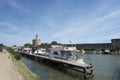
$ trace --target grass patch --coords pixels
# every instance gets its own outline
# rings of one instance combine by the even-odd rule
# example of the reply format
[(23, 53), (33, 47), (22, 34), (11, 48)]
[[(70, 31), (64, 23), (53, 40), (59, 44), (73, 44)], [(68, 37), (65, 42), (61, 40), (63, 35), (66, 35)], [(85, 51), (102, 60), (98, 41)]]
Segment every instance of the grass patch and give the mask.
[(14, 56), (11, 54), (10, 54), (12, 58), (12, 60), (19, 73), (23, 76), (24, 80), (38, 80), (38, 77), (27, 68), (21, 60), (16, 60)]
[(36, 75), (31, 72), (22, 62), (21, 60), (19, 61), (18, 61), (14, 59), (13, 61), (19, 72), (24, 78), (24, 80), (38, 80)]
[(11, 53), (14, 57), (16, 60), (21, 60), (22, 56), (19, 52), (17, 52), (10, 48), (8, 48), (9, 53)]

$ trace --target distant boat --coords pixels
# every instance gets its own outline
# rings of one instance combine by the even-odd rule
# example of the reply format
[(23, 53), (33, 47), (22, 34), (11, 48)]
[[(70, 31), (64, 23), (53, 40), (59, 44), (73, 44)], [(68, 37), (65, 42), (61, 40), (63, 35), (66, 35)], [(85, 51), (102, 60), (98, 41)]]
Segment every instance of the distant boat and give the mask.
[(110, 54), (110, 50), (106, 50), (102, 53), (105, 54)]
[(81, 49), (80, 52), (81, 54), (85, 54), (85, 50), (83, 49)]
[(93, 53), (96, 54), (101, 54), (102, 52), (102, 50), (98, 49), (96, 50), (94, 50)]
[(46, 49), (42, 48), (38, 49), (37, 49), (33, 52), (34, 54), (43, 55), (46, 53)]

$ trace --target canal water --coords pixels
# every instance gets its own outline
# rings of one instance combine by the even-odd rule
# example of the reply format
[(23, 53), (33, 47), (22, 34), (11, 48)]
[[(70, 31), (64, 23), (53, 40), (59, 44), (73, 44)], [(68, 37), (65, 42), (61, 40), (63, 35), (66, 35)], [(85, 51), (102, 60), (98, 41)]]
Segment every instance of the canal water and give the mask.
[[(88, 58), (84, 60), (87, 62), (88, 62), (88, 61), (92, 63), (94, 66), (94, 77), (87, 80), (120, 80), (120, 55), (105, 55), (99, 54), (101, 55), (93, 54), (89, 54), (85, 57)], [(81, 73), (76, 72), (71, 70), (66, 71), (62, 70), (59, 70), (57, 69), (46, 65), (35, 61), (27, 58), (25, 58), (23, 56), (22, 60), (25, 65), (34, 73), (39, 77), (39, 80), (84, 80), (82, 76), (84, 75)]]

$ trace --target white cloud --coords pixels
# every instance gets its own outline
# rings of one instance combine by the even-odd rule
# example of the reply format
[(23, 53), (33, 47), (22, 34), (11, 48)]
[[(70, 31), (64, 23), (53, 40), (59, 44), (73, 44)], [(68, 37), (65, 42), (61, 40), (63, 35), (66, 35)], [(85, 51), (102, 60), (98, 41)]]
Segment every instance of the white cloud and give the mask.
[[(64, 4), (61, 9), (61, 5), (58, 6), (53, 4), (52, 8), (50, 5), (41, 6), (44, 7), (42, 11), (38, 11), (37, 15), (36, 14), (37, 11), (33, 11), (31, 16), (28, 18), (23, 16), (24, 20), (20, 22), (19, 23), (19, 19), (15, 16), (15, 21), (8, 19), (7, 22), (1, 21), (0, 20), (0, 25), (3, 26), (9, 30), (13, 31), (16, 34), (11, 35), (8, 31), (8, 35), (5, 33), (7, 32), (3, 33), (0, 34), (2, 38), (7, 38), (7, 36), (12, 38), (11, 40), (17, 43), (21, 43), (29, 41), (31, 41), (31, 37), (37, 33), (39, 33), (42, 38), (40, 37), (42, 40), (50, 41), (57, 40), (60, 42), (64, 42), (67, 43), (69, 39), (76, 43), (85, 42), (95, 42), (105, 40), (109, 38), (115, 37), (119, 36), (120, 33), (118, 32), (115, 33), (113, 32), (120, 28), (118, 24), (115, 23), (115, 21), (119, 22), (116, 19), (120, 18), (120, 10), (115, 10), (117, 9), (112, 8), (111, 4), (113, 3), (106, 1), (104, 2), (106, 3), (102, 2), (98, 5), (96, 5), (96, 7), (97, 8), (88, 10), (85, 8), (84, 10), (84, 5), (81, 9), (79, 8), (75, 8), (75, 10), (71, 10), (71, 8), (65, 8), (64, 9)], [(17, 2), (20, 0), (7, 0), (9, 5), (13, 8), (15, 8), (21, 11), (20, 13), (21, 15), (21, 12), (27, 11), (27, 9), (25, 7), (26, 5), (21, 2), (22, 3)], [(35, 10), (41, 10), (39, 7)], [(104, 33), (110, 33), (105, 35), (104, 34)], [(28, 26), (33, 26), (32, 28)], [(31, 9), (30, 10), (34, 9), (30, 7)], [(26, 27), (27, 28), (29, 29), (27, 31)], [(29, 8), (29, 6), (27, 6), (27, 8)], [(65, 11), (64, 13), (63, 8)], [(60, 8), (55, 8), (58, 7)], [(29, 20), (30, 18), (30, 22)], [(49, 40), (48, 38), (49, 36)], [(36, 6), (37, 8), (37, 5)], [(35, 6), (34, 7), (35, 9)], [(79, 11), (80, 10), (82, 11)], [(27, 24), (27, 27), (26, 26)], [(107, 32), (108, 31), (110, 32)]]
[(7, 39), (5, 38), (9, 39), (13, 37), (12, 36), (7, 34), (1, 33), (0, 34), (0, 38), (4, 38)]
[(22, 11), (23, 12), (30, 13), (30, 10), (29, 10), (24, 7), (19, 3), (18, 4), (17, 0), (7, 0), (7, 2), (10, 6)]
[[(1, 28), (4, 28), (4, 32), (3, 30), (0, 34), (0, 38), (1, 40), (5, 40), (7, 44), (8, 42), (9, 45), (13, 44), (11, 45), (16, 44), (17, 44), (21, 45), (25, 43), (26, 42), (32, 42), (31, 39), (31, 37), (30, 37), (32, 33), (30, 33), (32, 32), (28, 30), (23, 27), (19, 27), (18, 25), (14, 24), (11, 22), (12, 23), (8, 22), (10, 23), (0, 21), (0, 26), (5, 26)], [(7, 28), (8, 31), (6, 31)]]
[(9, 5), (18, 9), (22, 9), (22, 7), (15, 1), (17, 0), (7, 0)]
[(120, 13), (120, 10), (115, 10), (117, 11), (113, 11), (102, 17), (97, 19), (96, 22), (102, 22), (113, 17), (117, 16), (118, 15), (119, 17)]
[(71, 33), (75, 31), (74, 29), (67, 28), (66, 30), (64, 27), (64, 30), (60, 30), (59, 32), (54, 33), (51, 37), (52, 39), (60, 37), (67, 35), (69, 35), (69, 33)]
[[(120, 12), (119, 10), (115, 10), (115, 11), (109, 13), (102, 17), (100, 17), (95, 19), (91, 19), (87, 20), (90, 21), (85, 23), (87, 24), (82, 23), (84, 24), (80, 24), (80, 22), (69, 22), (70, 23), (65, 25), (62, 27), (66, 27), (64, 28), (58, 32), (54, 33), (52, 36), (52, 38), (64, 38), (60, 40), (62, 41), (60, 42), (64, 41), (62, 42), (67, 42), (68, 40), (73, 39), (74, 43), (75, 42), (81, 41), (77, 39), (83, 38), (85, 39), (84, 40), (85, 42), (86, 40), (89, 42), (104, 41), (102, 40), (106, 39), (104, 40), (109, 39), (113, 38), (108, 36), (112, 36), (115, 37), (119, 34), (120, 36), (120, 33), (117, 33), (117, 34), (115, 33), (110, 34), (102, 35), (103, 33), (107, 33), (107, 31), (112, 32), (110, 31), (120, 29), (120, 26), (118, 26), (114, 24), (115, 25), (110, 25), (109, 22), (105, 23), (107, 21), (105, 20), (111, 19), (111, 21), (113, 17), (115, 17), (119, 16)], [(82, 39), (80, 40), (83, 40), (84, 39)], [(72, 19), (71, 21), (73, 21)], [(72, 23), (72, 25), (70, 24)], [(105, 24), (107, 25), (104, 25)], [(78, 40), (75, 40), (76, 39)]]
[(11, 22), (12, 23), (8, 22), (10, 23), (6, 22), (0, 21), (0, 25), (3, 26), (4, 26), (5, 30), (6, 29), (14, 30), (12, 31), (16, 33), (16, 32), (20, 33), (29, 32), (31, 32), (22, 27), (20, 27), (16, 25)]

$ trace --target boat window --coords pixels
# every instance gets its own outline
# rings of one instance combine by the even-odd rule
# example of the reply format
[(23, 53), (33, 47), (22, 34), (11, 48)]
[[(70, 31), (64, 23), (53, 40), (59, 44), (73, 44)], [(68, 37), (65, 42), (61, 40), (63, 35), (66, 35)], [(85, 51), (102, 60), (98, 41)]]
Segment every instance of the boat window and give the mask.
[(53, 52), (54, 55), (58, 55), (58, 52)]

